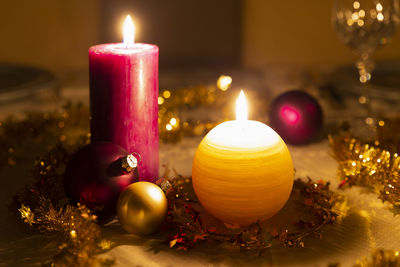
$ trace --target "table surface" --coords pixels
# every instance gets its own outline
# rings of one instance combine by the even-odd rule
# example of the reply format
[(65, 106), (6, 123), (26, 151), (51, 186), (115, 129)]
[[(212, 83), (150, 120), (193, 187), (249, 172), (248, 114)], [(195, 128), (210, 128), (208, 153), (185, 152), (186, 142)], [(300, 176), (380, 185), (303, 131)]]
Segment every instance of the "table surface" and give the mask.
[[(117, 223), (104, 227), (103, 234), (116, 245), (112, 250), (98, 256), (114, 258), (117, 266), (280, 266), (326, 266), (332, 263), (339, 263), (343, 266), (351, 266), (359, 259), (369, 255), (374, 250), (379, 248), (392, 249), (400, 249), (400, 216), (394, 217), (384, 204), (373, 194), (366, 193), (357, 187), (340, 192), (347, 200), (349, 208), (346, 215), (339, 219), (336, 224), (325, 227), (323, 239), (308, 238), (304, 249), (272, 249), (260, 256), (246, 252), (241, 253), (204, 246), (200, 246), (188, 252), (178, 252), (160, 244), (155, 235), (145, 239), (124, 233)], [(15, 223), (15, 217), (10, 216), (6, 206), (12, 197), (28, 180), (8, 179), (7, 173), (1, 173), (0, 186), (0, 214), (0, 266), (21, 266), (38, 265), (49, 258), (55, 251), (54, 244), (49, 244), (47, 239), (40, 235), (32, 235), (20, 230)], [(297, 69), (282, 69), (277, 68), (253, 72), (232, 71), (233, 86), (248, 89), (250, 95), (261, 93), (271, 98), (285, 90), (296, 88), (304, 88), (319, 98), (325, 114), (325, 125), (343, 119), (350, 119), (348, 114), (354, 114), (354, 99), (344, 99), (344, 104), (332, 103), (330, 99), (320, 97), (321, 93), (315, 83), (304, 77), (304, 71)], [(339, 183), (336, 177), (337, 164), (331, 156), (327, 139), (305, 146), (288, 146), (293, 158), (297, 177), (309, 177), (313, 179), (323, 179), (331, 182), (332, 187), (335, 191)], [(61, 96), (54, 102), (51, 95), (7, 104), (0, 105), (0, 119), (11, 114), (19, 116), (26, 110), (50, 110), (58, 107), (67, 100), (88, 102), (88, 87), (84, 84), (67, 84), (61, 88)], [(191, 175), (191, 164), (196, 148), (202, 138), (185, 138), (177, 144), (162, 144), (160, 148), (160, 174), (165, 166), (176, 169), (179, 174)], [(197, 71), (192, 76), (183, 75), (176, 79), (177, 73), (161, 76), (160, 87), (167, 89), (207, 82), (212, 78), (217, 78), (219, 73)], [(395, 108), (390, 111), (399, 114)], [(257, 100), (250, 98), (249, 102)]]

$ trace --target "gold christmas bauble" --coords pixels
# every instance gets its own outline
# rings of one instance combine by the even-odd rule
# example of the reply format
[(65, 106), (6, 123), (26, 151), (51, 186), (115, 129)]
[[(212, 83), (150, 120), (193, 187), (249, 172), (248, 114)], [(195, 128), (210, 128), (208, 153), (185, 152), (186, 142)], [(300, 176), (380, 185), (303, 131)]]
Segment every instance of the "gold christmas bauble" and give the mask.
[(165, 219), (167, 208), (167, 199), (163, 191), (155, 184), (148, 182), (136, 182), (127, 187), (120, 195), (117, 205), (117, 212), (118, 218), (123, 229), (129, 233), (141, 235), (147, 235), (156, 231)]

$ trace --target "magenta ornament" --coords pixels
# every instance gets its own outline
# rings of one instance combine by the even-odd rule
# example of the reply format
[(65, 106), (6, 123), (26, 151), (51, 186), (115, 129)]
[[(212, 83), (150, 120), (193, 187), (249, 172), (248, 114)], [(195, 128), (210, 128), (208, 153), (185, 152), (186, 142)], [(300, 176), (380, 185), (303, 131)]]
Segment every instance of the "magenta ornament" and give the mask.
[(100, 222), (105, 222), (113, 218), (116, 213), (116, 204), (120, 193), (129, 185), (135, 181), (137, 174), (136, 168), (137, 164), (137, 158), (118, 145), (110, 142), (95, 142), (84, 147), (73, 155), (67, 166), (64, 177), (64, 186), (66, 195), (74, 201), (85, 205), (89, 208), (95, 210)]
[(270, 126), (275, 129), (285, 142), (296, 145), (305, 144), (310, 142), (317, 138), (321, 131), (323, 124), (323, 112), (317, 100), (309, 94), (299, 90), (292, 90), (279, 95), (271, 104), (269, 112)]

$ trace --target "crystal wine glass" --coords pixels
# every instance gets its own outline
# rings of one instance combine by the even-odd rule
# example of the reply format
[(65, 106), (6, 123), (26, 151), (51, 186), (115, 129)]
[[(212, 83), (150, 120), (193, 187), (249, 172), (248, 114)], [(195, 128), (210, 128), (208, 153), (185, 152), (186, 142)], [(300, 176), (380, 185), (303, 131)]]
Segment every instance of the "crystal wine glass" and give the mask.
[(336, 31), (345, 44), (351, 47), (358, 57), (356, 64), (359, 74), (359, 80), (361, 84), (361, 95), (358, 100), (365, 108), (366, 113), (363, 117), (367, 125), (374, 125), (374, 118), (371, 111), (369, 92), (369, 84), (368, 82), (371, 78), (371, 73), (374, 68), (374, 63), (371, 57), (378, 48), (388, 43), (389, 39), (395, 32), (398, 21), (399, 11), (399, 7), (398, 0), (334, 0), (332, 16), (332, 22)]

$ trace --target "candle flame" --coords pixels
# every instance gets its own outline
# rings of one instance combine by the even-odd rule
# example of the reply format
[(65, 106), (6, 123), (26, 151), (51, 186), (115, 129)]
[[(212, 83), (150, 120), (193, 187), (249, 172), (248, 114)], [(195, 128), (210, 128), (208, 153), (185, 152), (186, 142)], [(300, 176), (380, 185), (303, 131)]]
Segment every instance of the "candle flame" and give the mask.
[(135, 28), (131, 17), (129, 16), (131, 15), (127, 15), (123, 25), (123, 42), (126, 47), (131, 47), (134, 45), (135, 41), (134, 39), (135, 35)]
[(248, 118), (248, 108), (245, 96), (243, 90), (241, 90), (238, 98), (236, 101), (236, 120), (247, 120)]

